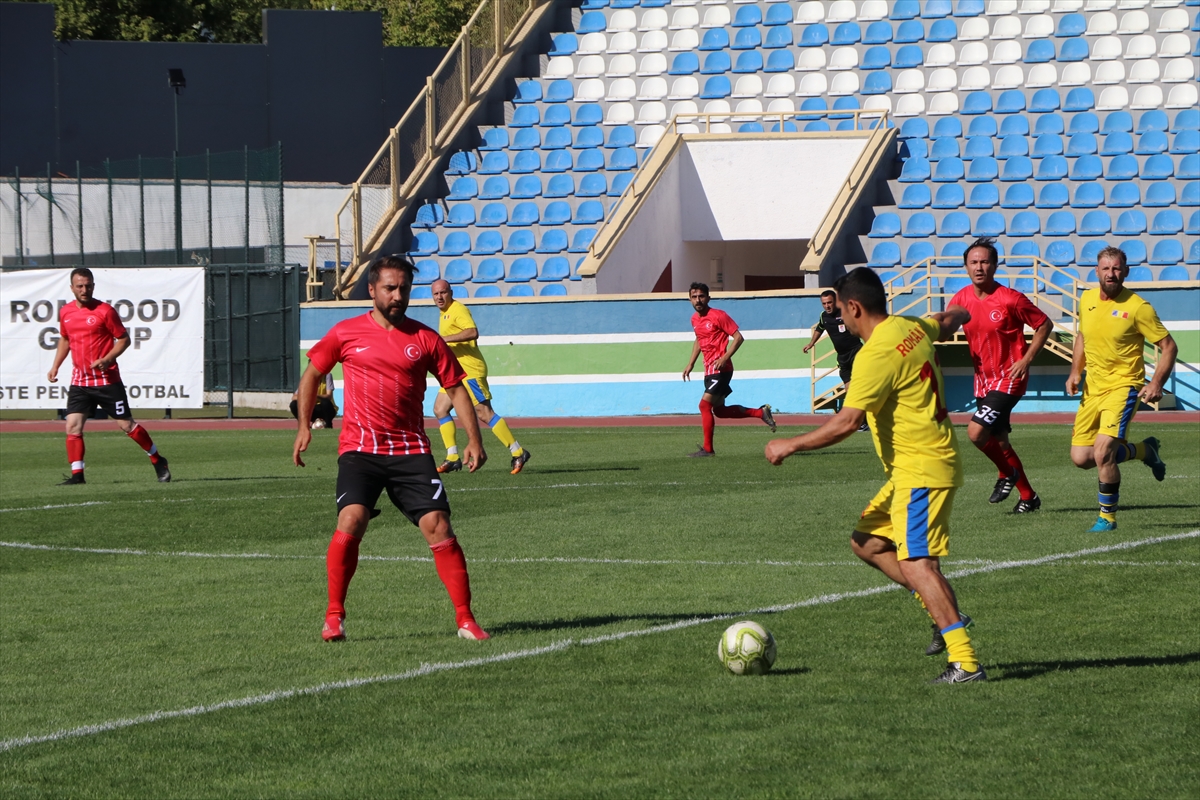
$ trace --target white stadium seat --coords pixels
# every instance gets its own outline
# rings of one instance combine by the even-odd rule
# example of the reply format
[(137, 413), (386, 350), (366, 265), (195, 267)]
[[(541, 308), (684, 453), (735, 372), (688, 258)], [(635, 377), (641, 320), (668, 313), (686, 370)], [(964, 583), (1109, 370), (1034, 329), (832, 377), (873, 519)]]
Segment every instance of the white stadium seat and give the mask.
[(671, 112), (671, 117), (681, 120), (691, 119), (686, 115), (698, 113), (698, 107), (695, 101), (691, 100), (683, 100), (672, 105)]
[(961, 30), (958, 37), (959, 41), (978, 41), (989, 37), (990, 30), (988, 21), (986, 17), (975, 17), (963, 20)]
[(637, 35), (629, 31), (617, 33), (610, 37), (606, 50), (608, 54), (620, 54), (633, 52), (637, 46)]
[(1097, 67), (1096, 72), (1095, 83), (1099, 85), (1113, 85), (1125, 82), (1125, 66), (1123, 61), (1117, 60), (1100, 62)]
[(699, 24), (699, 15), (697, 9), (690, 7), (677, 9), (672, 16), (670, 26), (670, 30), (680, 30), (696, 28)]
[(1160, 77), (1160, 69), (1158, 61), (1154, 59), (1145, 59), (1133, 63), (1130, 69), (1128, 82), (1132, 84), (1141, 84), (1157, 82)]
[(924, 67), (931, 68), (945, 67), (954, 63), (954, 49), (952, 44), (948, 43), (939, 43), (931, 46), (925, 56)]
[(953, 93), (944, 93), (935, 95), (930, 99), (929, 114), (932, 116), (936, 116), (956, 114), (959, 110), (959, 103), (957, 94)]
[[(717, 115), (730, 113), (730, 104), (726, 99), (709, 100), (703, 108), (704, 113)], [(710, 118), (710, 122), (726, 122), (727, 118), (717, 117)]]
[(961, 48), (957, 62), (959, 66), (971, 66), (980, 65), (986, 63), (988, 59), (987, 45), (982, 42), (969, 42)]
[(655, 76), (660, 75), (666, 72), (668, 68), (666, 57), (660, 53), (651, 53), (642, 57), (637, 74), (640, 76)]
[(818, 0), (810, 0), (801, 4), (796, 12), (795, 19), (795, 24), (810, 24), (824, 21), (825, 12), (822, 3)]
[(855, 18), (855, 5), (853, 0), (835, 0), (830, 5), (824, 21), (833, 24), (850, 21)]
[(1018, 65), (1008, 65), (998, 69), (993, 79), (992, 86), (993, 90), (1004, 90), (1018, 88), (1024, 83), (1024, 75), (1022, 67)]
[(1026, 22), (1023, 35), (1024, 39), (1034, 39), (1047, 38), (1052, 36), (1054, 32), (1054, 19), (1048, 15), (1031, 16)]
[(1021, 60), (1022, 50), (1020, 43), (1016, 41), (1009, 40), (998, 42), (995, 46), (991, 60), (991, 63), (995, 65), (1006, 64), (1012, 64)]
[(830, 96), (845, 96), (852, 95), (858, 92), (860, 85), (859, 77), (856, 71), (838, 73), (834, 76), (829, 91)]
[(635, 30), (637, 22), (635, 12), (630, 9), (621, 9), (612, 12), (608, 18), (606, 31), (610, 33)]
[(678, 30), (672, 37), (669, 49), (671, 51), (679, 52), (695, 50), (699, 45), (699, 37), (698, 32), (694, 29)]
[(1109, 86), (1102, 91), (1096, 105), (1096, 110), (1116, 110), (1121, 109), (1128, 105), (1129, 99), (1127, 89), (1123, 86)]
[(796, 91), (795, 77), (789, 73), (773, 74), (768, 80), (767, 86), (764, 93), (766, 97), (788, 97)]
[(666, 128), (662, 125), (649, 125), (640, 132), (638, 139), (637, 147), (642, 148), (649, 148), (654, 146), (662, 137), (666, 133)]
[(668, 38), (665, 31), (658, 30), (646, 32), (642, 37), (638, 49), (639, 52), (653, 52), (660, 53), (668, 48)]
[(1084, 0), (1055, 0), (1051, 10), (1055, 13), (1069, 13), (1078, 11), (1082, 9), (1084, 5)]
[(633, 100), (636, 94), (636, 85), (633, 79), (629, 78), (618, 78), (613, 80), (609, 83), (605, 98), (606, 102), (628, 102)]
[(1149, 0), (1119, 0), (1118, 5), (1118, 9), (1137, 9), (1144, 8), (1149, 5)]
[(689, 100), (698, 96), (700, 91), (699, 83), (697, 78), (693, 76), (682, 76), (676, 78), (673, 83), (670, 91), (669, 98), (673, 100)]
[(711, 28), (725, 27), (729, 25), (731, 20), (731, 16), (728, 7), (722, 5), (720, 6), (712, 6), (706, 9), (700, 27), (704, 29)]
[(1122, 53), (1122, 45), (1120, 39), (1114, 36), (1107, 36), (1096, 40), (1092, 48), (1091, 59), (1093, 62), (1111, 60), (1120, 58)]
[(743, 114), (751, 116), (739, 117), (735, 116), (733, 121), (759, 121), (763, 110), (762, 102), (757, 99), (746, 99), (739, 102), (735, 109), (735, 114)]
[(1050, 8), (1050, 0), (1022, 0), (1019, 13), (1024, 15), (1029, 14), (1041, 14), (1047, 12)]
[(634, 56), (630, 54), (614, 55), (610, 60), (606, 72), (606, 77), (611, 77), (618, 78), (631, 76), (636, 70), (636, 61)]
[(575, 73), (575, 78), (581, 78), (598, 77), (604, 74), (605, 68), (604, 57), (596, 55), (589, 55), (579, 59)]
[(1149, 19), (1148, 14), (1144, 11), (1136, 10), (1138, 11), (1130, 11), (1123, 15), (1120, 25), (1117, 31), (1118, 34), (1138, 34), (1146, 32), (1149, 27)]
[(927, 92), (937, 92), (952, 91), (957, 88), (957, 75), (954, 69), (950, 68), (940, 68), (932, 71), (929, 76), (927, 82)]
[(638, 30), (643, 32), (647, 31), (662, 30), (668, 27), (668, 21), (667, 12), (661, 8), (652, 8), (644, 11), (638, 25)]
[(762, 94), (763, 89), (761, 77), (757, 74), (741, 75), (737, 80), (733, 88), (732, 96), (736, 98), (756, 97)]
[(793, 100), (789, 98), (779, 98), (771, 101), (767, 108), (767, 112), (775, 112), (790, 113), (795, 111), (795, 104)]
[[(868, 97), (863, 104), (864, 112), (879, 111), (886, 111), (890, 113), (892, 109), (892, 102), (890, 97), (886, 95), (877, 95)], [(864, 113), (861, 117), (872, 119), (881, 116), (881, 114)]]
[(801, 51), (797, 66), (797, 71), (811, 71), (824, 69), (826, 65), (826, 56), (824, 48), (815, 48), (805, 48)]
[(637, 125), (661, 124), (667, 119), (667, 111), (665, 105), (661, 102), (649, 102), (642, 105), (638, 114), (637, 121)]
[(1166, 10), (1160, 18), (1157, 28), (1157, 32), (1162, 33), (1166, 33), (1186, 31), (1189, 26), (1188, 12), (1183, 8)]
[(975, 66), (969, 68), (964, 71), (959, 82), (959, 91), (976, 91), (986, 89), (990, 87), (991, 79), (990, 73), (987, 67), (979, 66)]
[(895, 79), (894, 94), (906, 94), (923, 91), (925, 80), (923, 71), (919, 69), (909, 69), (899, 73)]
[(694, 6), (698, 4), (698, 0), (671, 0), (671, 7), (685, 7)]
[(1112, 34), (1117, 30), (1117, 20), (1116, 15), (1110, 12), (1102, 12), (1094, 15), (1089, 21), (1085, 35), (1092, 36), (1100, 36)]
[(1183, 5), (1184, 0), (1153, 0), (1152, 7), (1157, 8), (1174, 8)]
[(1169, 94), (1166, 105), (1167, 108), (1190, 108), (1195, 107), (1198, 103), (1198, 94), (1196, 85), (1192, 83), (1178, 84), (1172, 88)]
[(626, 125), (632, 123), (634, 119), (634, 110), (632, 105), (628, 103), (618, 103), (609, 106), (604, 123), (606, 125)]
[(1176, 58), (1168, 62), (1164, 71), (1163, 80), (1166, 83), (1179, 83), (1192, 80), (1195, 76), (1195, 66), (1192, 59), (1188, 58)]
[(1064, 66), (1060, 81), (1060, 86), (1083, 86), (1087, 84), (1091, 81), (1091, 70), (1090, 65), (1086, 62), (1074, 62)]
[(826, 76), (822, 73), (809, 73), (802, 76), (799, 86), (796, 92), (797, 95), (806, 97), (813, 96), (819, 96), (825, 94), (828, 88), (828, 84)]
[(1154, 36), (1149, 34), (1144, 34), (1135, 36), (1130, 39), (1126, 47), (1125, 57), (1127, 60), (1138, 59), (1151, 58), (1155, 56), (1156, 42)]
[(859, 60), (857, 49), (853, 47), (843, 47), (835, 49), (830, 59), (828, 69), (832, 71), (845, 70), (851, 70), (858, 66)]
[(553, 79), (573, 77), (574, 71), (574, 62), (572, 57), (568, 56), (557, 56), (549, 59), (545, 73), (545, 77)]
[(1163, 95), (1161, 87), (1154, 85), (1146, 85), (1138, 88), (1135, 93), (1132, 101), (1130, 105), (1131, 109), (1152, 109), (1157, 108), (1163, 104)]
[(1116, 0), (1087, 0), (1086, 11), (1102, 11), (1111, 9), (1116, 7)]
[(1163, 40), (1158, 53), (1159, 58), (1166, 58), (1185, 57), (1189, 55), (1191, 48), (1189, 38), (1187, 34), (1179, 33), (1174, 33), (1166, 36)]
[(858, 20), (867, 22), (874, 21), (883, 20), (887, 18), (889, 12), (887, 0), (863, 0), (858, 15)]
[(581, 37), (576, 51), (576, 55), (580, 56), (600, 54), (606, 52), (607, 48), (607, 38), (604, 33), (597, 32), (586, 34)]
[(994, 21), (990, 38), (994, 41), (1003, 40), (1014, 39), (1020, 36), (1021, 30), (1021, 24), (1019, 18), (1015, 16), (1005, 16)]
[[(925, 103), (923, 94), (911, 94), (900, 96), (896, 104), (895, 113), (895, 117), (906, 117), (917, 116), (923, 114), (925, 110)], [(943, 95), (936, 95), (939, 97)]]
[(581, 102), (597, 102), (603, 99), (605, 94), (605, 85), (603, 80), (598, 78), (593, 78), (580, 81), (575, 91), (575, 100)]
[(1058, 80), (1057, 70), (1054, 64), (1045, 63), (1032, 66), (1026, 80), (1026, 86), (1030, 88), (1044, 88), (1054, 86)]
[(986, 16), (993, 16), (1006, 15), (1015, 13), (1018, 7), (1017, 0), (989, 0), (986, 12)]
[(668, 91), (667, 83), (665, 79), (661, 77), (654, 77), (643, 80), (638, 92), (637, 99), (640, 101), (662, 101), (667, 97)]
[(676, 132), (679, 134), (697, 134), (701, 132), (699, 126), (694, 123), (690, 122), (688, 123), (680, 123), (676, 125)]

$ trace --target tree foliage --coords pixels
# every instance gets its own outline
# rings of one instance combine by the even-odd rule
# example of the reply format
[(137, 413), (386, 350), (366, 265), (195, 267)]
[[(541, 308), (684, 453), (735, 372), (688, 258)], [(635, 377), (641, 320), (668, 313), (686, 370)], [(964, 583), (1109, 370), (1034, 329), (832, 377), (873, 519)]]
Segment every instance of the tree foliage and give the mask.
[(51, 0), (56, 7), (56, 37), (61, 40), (80, 39), (101, 40), (254, 43), (261, 41), (261, 13), (264, 8), (364, 11), (378, 11), (382, 16), (384, 44), (390, 46), (448, 46), (453, 42), (478, 5), (480, 0), (270, 0), (265, 3), (261, 0)]

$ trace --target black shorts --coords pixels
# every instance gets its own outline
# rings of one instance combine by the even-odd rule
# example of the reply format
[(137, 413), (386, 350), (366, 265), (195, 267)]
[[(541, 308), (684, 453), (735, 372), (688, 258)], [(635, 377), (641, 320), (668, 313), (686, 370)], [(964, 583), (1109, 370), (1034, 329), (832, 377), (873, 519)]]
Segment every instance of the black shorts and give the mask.
[(450, 507), (442, 478), (437, 472), (432, 454), (385, 456), (351, 451), (340, 456), (338, 460), (339, 468), (336, 489), (336, 501), (338, 512), (350, 505), (362, 505), (372, 510), (384, 489), (394, 506), (416, 526), (423, 515), (431, 511), (441, 510), (450, 513)]
[(69, 390), (66, 414), (82, 414), (90, 418), (97, 407), (113, 418), (127, 420), (133, 419), (129, 405), (126, 390), (122, 383), (115, 383), (104, 386), (88, 387), (72, 385)]
[(982, 398), (977, 398), (977, 409), (971, 420), (976, 423), (990, 430), (991, 434), (1006, 434), (1012, 431), (1010, 417), (1011, 412), (1021, 397), (996, 391), (992, 391)]
[[(336, 415), (337, 410), (331, 398), (327, 397), (318, 397), (314, 404), (313, 410), (311, 414), (310, 423), (314, 422), (319, 419), (324, 420), (326, 428), (332, 428), (334, 419)], [(298, 401), (294, 399), (290, 402), (289, 408), (293, 417), (296, 418), (298, 413)]]
[(853, 359), (844, 364), (839, 361), (838, 368), (841, 381), (843, 384), (847, 384), (851, 381), (853, 363)]
[(706, 374), (704, 377), (704, 392), (718, 398), (724, 398), (733, 393), (730, 384), (732, 376), (732, 371), (725, 371), (714, 374)]

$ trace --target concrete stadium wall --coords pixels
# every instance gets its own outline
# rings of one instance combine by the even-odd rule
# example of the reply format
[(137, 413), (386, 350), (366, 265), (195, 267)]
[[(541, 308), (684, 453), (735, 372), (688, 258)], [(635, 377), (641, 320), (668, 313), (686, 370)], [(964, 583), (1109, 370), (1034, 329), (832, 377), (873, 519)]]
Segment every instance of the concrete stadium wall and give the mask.
[[(689, 323), (692, 308), (683, 295), (657, 295), (643, 297), (467, 300), (481, 333), (480, 346), (488, 363), (495, 408), (505, 416), (571, 417), (694, 413), (701, 393), (700, 368), (688, 384), (680, 378), (694, 339)], [(783, 414), (811, 412), (809, 357), (801, 352), (820, 313), (819, 290), (799, 292), (716, 297), (712, 305), (729, 313), (740, 324), (746, 341), (734, 359), (736, 369), (730, 402), (753, 406), (769, 403)], [(1180, 363), (1166, 388), (1177, 395), (1180, 408), (1200, 409), (1200, 284), (1184, 289), (1136, 289), (1154, 305), (1180, 345)], [(1079, 400), (1065, 395), (1064, 384), (1069, 364), (1044, 352), (1033, 366), (1030, 389), (1017, 411), (1074, 411)], [(339, 320), (367, 312), (370, 304), (350, 302), (302, 305), (300, 351), (305, 352)], [(972, 371), (965, 347), (946, 347), (941, 350), (950, 410), (963, 411), (973, 408)], [(408, 315), (436, 329), (437, 309), (430, 301), (415, 301)], [(432, 409), (433, 386), (427, 398), (427, 411)]]

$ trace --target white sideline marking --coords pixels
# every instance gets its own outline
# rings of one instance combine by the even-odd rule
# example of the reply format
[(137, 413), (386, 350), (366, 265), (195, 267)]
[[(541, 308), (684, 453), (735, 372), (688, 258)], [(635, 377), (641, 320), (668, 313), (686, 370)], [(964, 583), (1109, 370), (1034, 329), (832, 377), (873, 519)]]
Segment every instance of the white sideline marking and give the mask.
[(34, 507), (12, 508), (6, 508), (0, 509), (0, 513), (30, 511), (35, 511), (66, 508), (72, 508), (110, 504), (114, 501), (91, 501), (89, 502), (46, 505)]
[[(0, 753), (26, 746), (87, 736), (164, 720), (203, 715), (227, 709), (251, 707), (289, 698), (314, 695), (342, 689), (408, 680), (439, 672), (482, 666), (563, 651), (574, 645), (587, 646), (677, 630), (757, 614), (768, 614), (833, 603), (843, 600), (870, 596), (900, 589), (895, 583), (855, 591), (827, 594), (799, 601), (742, 612), (687, 619), (668, 624), (580, 639), (566, 639), (543, 646), (461, 661), (426, 664), (401, 673), (324, 683), (310, 687), (282, 690), (178, 710), (153, 712), (149, 714), (60, 730), (49, 734), (28, 736), (0, 741)], [(1187, 532), (1155, 537), (1029, 559), (1005, 561), (948, 573), (948, 579), (1028, 566), (1035, 566), (1087, 556), (1132, 549), (1143, 546), (1200, 537), (1200, 529)]]

